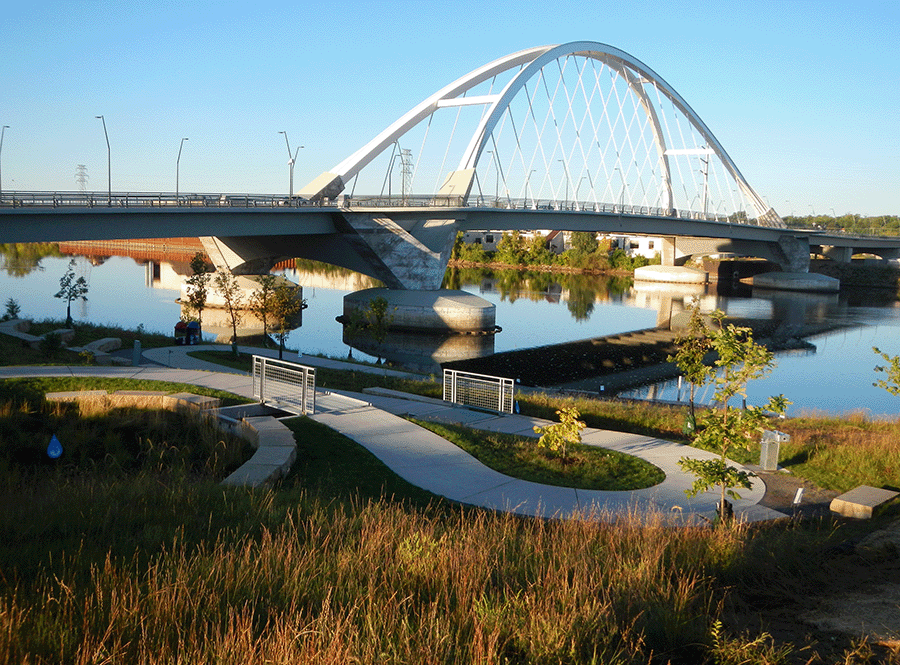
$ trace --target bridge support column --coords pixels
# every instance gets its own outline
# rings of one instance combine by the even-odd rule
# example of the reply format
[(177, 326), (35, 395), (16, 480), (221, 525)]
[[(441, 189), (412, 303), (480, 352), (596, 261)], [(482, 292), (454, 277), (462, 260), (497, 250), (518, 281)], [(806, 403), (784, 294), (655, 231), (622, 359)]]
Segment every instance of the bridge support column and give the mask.
[(457, 229), (455, 220), (419, 220), (401, 225), (388, 218), (366, 213), (343, 212), (340, 217), (344, 220), (340, 230), (344, 238), (360, 256), (364, 258), (374, 270), (370, 274), (381, 280), (389, 289), (440, 290)]
[(778, 252), (784, 259), (777, 261), (781, 266), (784, 271), (796, 273), (808, 273), (810, 262), (810, 246), (808, 238), (800, 238), (790, 235), (783, 235), (778, 238), (777, 248)]
[(822, 254), (826, 257), (838, 263), (849, 264), (852, 258), (852, 248), (848, 247), (826, 246), (822, 246)]
[(261, 275), (269, 273), (275, 264), (281, 257), (273, 255), (271, 249), (265, 246), (260, 239), (251, 237), (229, 238), (229, 244), (224, 243), (221, 239), (214, 237), (200, 237), (201, 242), (211, 261), (217, 270), (230, 272), (236, 275)]
[(661, 237), (662, 244), (660, 256), (661, 256), (661, 265), (666, 266), (676, 266), (676, 237)]

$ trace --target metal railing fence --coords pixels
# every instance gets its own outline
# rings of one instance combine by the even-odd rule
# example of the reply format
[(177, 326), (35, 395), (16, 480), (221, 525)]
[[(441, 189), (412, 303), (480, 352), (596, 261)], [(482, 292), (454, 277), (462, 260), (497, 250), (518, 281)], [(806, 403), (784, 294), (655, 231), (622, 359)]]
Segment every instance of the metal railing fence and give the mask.
[(340, 195), (333, 199), (326, 198), (313, 201), (297, 196), (224, 193), (167, 193), (102, 192), (98, 191), (38, 192), (7, 190), (0, 193), (0, 208), (259, 208), (312, 207), (365, 208), (396, 208), (411, 207), (434, 208), (488, 208), (613, 214), (639, 216), (665, 217), (750, 225), (763, 225), (762, 220), (747, 216), (706, 213), (697, 211), (572, 200), (517, 198), (498, 198), (472, 195), (465, 201), (459, 196), (435, 195), (352, 196)]
[(514, 405), (514, 380), (506, 378), (465, 372), (445, 368), (443, 375), (443, 400), (449, 402), (508, 413), (513, 413)]
[(253, 356), (252, 374), (254, 398), (263, 403), (300, 415), (310, 415), (315, 413), (315, 368), (261, 356)]

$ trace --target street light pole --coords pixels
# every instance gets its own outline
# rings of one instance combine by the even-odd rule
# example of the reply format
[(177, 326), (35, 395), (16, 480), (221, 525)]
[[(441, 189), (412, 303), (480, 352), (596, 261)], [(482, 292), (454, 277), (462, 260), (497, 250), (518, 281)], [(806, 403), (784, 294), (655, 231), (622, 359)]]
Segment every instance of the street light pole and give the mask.
[(304, 146), (297, 146), (292, 156), (286, 131), (279, 131), (278, 133), (284, 135), (286, 143), (289, 160), (290, 181), (289, 188), (289, 200), (293, 200), (293, 179), (294, 167), (299, 149), (304, 148)]
[(102, 114), (95, 117), (102, 120), (104, 131), (108, 152), (108, 205), (112, 206), (111, 205), (111, 152), (106, 125), (105, 122), (105, 118)]
[(568, 166), (565, 160), (560, 159), (559, 162), (563, 163), (566, 180), (565, 206), (568, 209), (568, 203), (569, 181), (569, 177)]
[(532, 169), (529, 173), (526, 179), (526, 195), (531, 197), (531, 204), (532, 209), (536, 209), (536, 203), (533, 195), (533, 191), (531, 188), (530, 181), (532, 174), (538, 169)]
[(176, 206), (180, 205), (179, 192), (180, 164), (180, 159), (182, 151), (184, 141), (189, 140), (187, 137), (181, 139), (176, 165)]
[(494, 163), (495, 155), (494, 151), (485, 151), (489, 154), (491, 154), (491, 160), (494, 165), (495, 169), (495, 204), (496, 206), (499, 199), (499, 170), (496, 164)]
[[(5, 129), (10, 127), (4, 124), (0, 130), (0, 157), (2, 157), (2, 153), (3, 137), (5, 133)], [(2, 197), (2, 167), (0, 167), (0, 197)]]

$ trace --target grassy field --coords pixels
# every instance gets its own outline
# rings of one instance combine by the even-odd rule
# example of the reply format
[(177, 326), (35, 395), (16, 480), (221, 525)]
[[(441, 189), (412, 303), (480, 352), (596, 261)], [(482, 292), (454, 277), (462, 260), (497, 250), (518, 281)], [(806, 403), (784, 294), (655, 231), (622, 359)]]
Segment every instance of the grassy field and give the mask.
[[(287, 420), (298, 444), (298, 460), (288, 477), (274, 487), (254, 490), (219, 487), (207, 464), (185, 463), (180, 444), (117, 448), (93, 429), (85, 446), (95, 452), (59, 466), (6, 452), (0, 467), (0, 663), (550, 663), (689, 664), (900, 663), (899, 652), (837, 634), (812, 632), (796, 619), (825, 591), (845, 578), (853, 589), (891, 574), (890, 561), (856, 561), (851, 544), (874, 525), (824, 521), (721, 528), (668, 528), (659, 520), (602, 519), (602, 514), (548, 522), (453, 505), (404, 482), (360, 446), (308, 418)], [(860, 479), (895, 478), (896, 423), (779, 421), (799, 448), (783, 450), (793, 469), (821, 467), (823, 482), (836, 482), (846, 464), (860, 467)], [(577, 404), (587, 423), (678, 439), (684, 412), (641, 405), (587, 401)], [(137, 387), (108, 380), (92, 384), (79, 379), (0, 381), (11, 433), (26, 430), (15, 417), (56, 424), (38, 403), (42, 390)], [(387, 377), (340, 372), (322, 376), (334, 387), (383, 384)], [(544, 396), (520, 399), (521, 410), (551, 419), (558, 402)], [(387, 387), (428, 392), (436, 387), (407, 381)], [(86, 427), (70, 412), (59, 416), (77, 431)], [(48, 430), (42, 430), (31, 445), (43, 449)], [(870, 577), (848, 576), (852, 566)]]
[[(0, 473), (0, 662), (59, 663), (617, 663), (621, 664), (855, 662), (863, 647), (842, 638), (819, 641), (812, 635), (767, 636), (766, 607), (783, 612), (810, 599), (802, 589), (820, 587), (832, 577), (829, 550), (853, 535), (851, 528), (822, 523), (792, 526), (672, 529), (654, 521), (621, 519), (610, 524), (594, 515), (558, 521), (536, 520), (451, 505), (402, 481), (360, 446), (308, 418), (287, 420), (298, 443), (298, 462), (280, 485), (260, 490), (221, 488), (206, 469), (148, 455), (149, 447), (133, 450), (134, 465), (97, 453), (60, 467), (7, 456)], [(3, 419), (39, 413), (26, 399), (10, 405)], [(96, 432), (88, 437), (88, 447), (98, 447)], [(68, 412), (62, 420), (80, 420)]]

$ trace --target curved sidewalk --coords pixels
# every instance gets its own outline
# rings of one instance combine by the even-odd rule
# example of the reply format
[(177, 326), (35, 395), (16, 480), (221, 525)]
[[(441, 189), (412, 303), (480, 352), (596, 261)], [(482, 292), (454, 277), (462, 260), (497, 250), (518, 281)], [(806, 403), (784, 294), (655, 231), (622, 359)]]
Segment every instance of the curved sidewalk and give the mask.
[[(379, 390), (361, 394), (318, 390), (315, 419), (361, 444), (407, 482), (456, 502), (531, 516), (564, 516), (596, 512), (599, 517), (610, 519), (626, 515), (671, 517), (674, 522), (693, 523), (713, 517), (718, 495), (712, 491), (690, 499), (684, 492), (694, 480), (676, 465), (681, 457), (713, 458), (711, 453), (680, 444), (638, 435), (589, 428), (583, 431), (583, 442), (635, 455), (656, 465), (666, 473), (665, 481), (649, 489), (629, 491), (592, 491), (543, 485), (509, 477), (488, 468), (445, 439), (409, 422), (403, 416), (461, 424), (478, 429), (535, 437), (533, 427), (550, 422), (526, 416), (491, 413), (464, 408), (437, 400)], [(192, 358), (187, 354), (201, 347), (176, 347), (144, 350), (143, 358), (157, 364), (143, 364), (138, 367), (37, 366), (0, 368), (0, 379), (21, 376), (103, 376), (180, 382), (228, 391), (252, 399), (252, 382), (249, 375)], [(766, 492), (761, 478), (753, 478), (753, 489), (741, 492), (743, 498), (734, 502), (735, 514), (742, 520), (753, 521), (781, 518), (785, 514), (757, 505)], [(383, 374), (412, 376), (401, 372), (285, 352), (285, 360), (313, 366), (324, 366)], [(277, 357), (277, 351), (240, 350)], [(227, 349), (231, 347), (204, 345), (206, 349)]]

